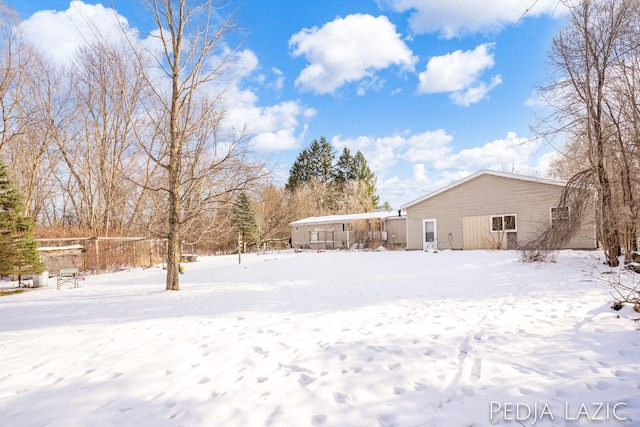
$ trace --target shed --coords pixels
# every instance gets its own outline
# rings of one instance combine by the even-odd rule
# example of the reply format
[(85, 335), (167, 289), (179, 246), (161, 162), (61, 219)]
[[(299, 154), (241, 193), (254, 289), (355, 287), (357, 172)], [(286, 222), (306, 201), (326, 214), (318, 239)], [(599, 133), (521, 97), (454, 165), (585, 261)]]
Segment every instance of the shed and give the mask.
[[(568, 208), (558, 206), (561, 194), (566, 185), (565, 181), (487, 170), (483, 170), (401, 206), (407, 212), (407, 248), (415, 250), (444, 249), (513, 249), (532, 239), (542, 230), (563, 215), (569, 215)], [(596, 229), (593, 209), (589, 209), (586, 217), (581, 219), (580, 230), (564, 248), (577, 249), (597, 249)]]

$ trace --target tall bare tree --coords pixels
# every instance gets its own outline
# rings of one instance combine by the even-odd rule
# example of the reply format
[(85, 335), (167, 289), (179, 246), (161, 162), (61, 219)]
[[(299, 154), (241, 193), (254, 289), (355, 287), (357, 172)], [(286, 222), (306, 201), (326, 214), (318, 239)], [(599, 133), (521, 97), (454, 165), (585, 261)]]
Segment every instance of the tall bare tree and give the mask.
[(151, 35), (160, 45), (160, 51), (137, 52), (136, 57), (148, 67), (147, 56), (155, 62), (153, 69), (147, 68), (145, 76), (154, 94), (154, 102), (146, 107), (147, 120), (154, 125), (136, 133), (147, 154), (164, 170), (164, 176), (146, 187), (151, 190), (167, 193), (167, 263), (166, 290), (179, 290), (178, 266), (181, 242), (191, 226), (199, 221), (208, 210), (213, 209), (231, 194), (261, 174), (261, 169), (247, 161), (243, 134), (225, 130), (223, 125), (224, 111), (223, 97), (233, 65), (234, 50), (225, 45), (226, 38), (237, 28), (233, 16), (222, 19), (220, 13), (225, 3), (214, 0), (199, 1), (191, 0), (143, 0), (158, 30)]
[(0, 150), (14, 137), (20, 134), (21, 130), (20, 126), (24, 124), (24, 120), (20, 120), (20, 106), (27, 90), (28, 71), (32, 60), (32, 51), (23, 38), (19, 25), (19, 20), (16, 12), (0, 1)]
[(70, 95), (66, 129), (57, 131), (54, 138), (68, 174), (60, 185), (69, 196), (79, 227), (96, 236), (107, 236), (111, 234), (121, 234), (128, 222), (130, 214), (129, 199), (135, 197), (136, 189), (126, 178), (134, 173), (138, 160), (137, 146), (132, 131), (132, 112), (139, 108), (145, 87), (140, 77), (139, 63), (129, 59), (130, 55), (121, 47), (98, 42), (82, 49), (77, 53), (66, 77)]
[[(629, 209), (636, 211), (631, 180), (633, 173), (628, 150), (629, 136), (626, 125), (622, 123), (624, 102), (620, 102), (619, 79), (633, 57), (637, 57), (640, 53), (637, 48), (638, 3), (634, 0), (566, 0), (565, 4), (569, 9), (568, 25), (557, 34), (552, 43), (550, 57), (556, 73), (551, 84), (544, 89), (546, 98), (555, 109), (546, 124), (564, 137), (586, 154), (585, 169), (577, 171), (575, 175), (583, 183), (586, 175), (598, 194), (596, 207), (598, 231), (609, 264), (617, 266), (621, 245), (631, 249), (635, 244), (635, 230), (626, 223), (636, 214), (619, 215)], [(636, 89), (622, 91), (633, 99), (637, 99)]]
[(0, 1), (0, 152), (6, 160), (11, 173), (25, 198), (24, 206), (25, 214), (35, 219), (43, 220), (52, 212), (56, 197), (54, 173), (57, 159), (55, 150), (51, 150), (51, 140), (47, 134), (48, 123), (47, 117), (51, 111), (57, 109), (58, 92), (54, 87), (60, 79), (60, 73), (23, 37), (17, 14)]

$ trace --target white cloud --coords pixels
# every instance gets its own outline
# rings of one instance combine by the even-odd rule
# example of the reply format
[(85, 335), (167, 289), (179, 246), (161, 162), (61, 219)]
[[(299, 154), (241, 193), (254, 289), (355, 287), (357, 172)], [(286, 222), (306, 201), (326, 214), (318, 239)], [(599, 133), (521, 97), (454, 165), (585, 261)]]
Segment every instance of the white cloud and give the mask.
[(404, 153), (399, 156), (402, 159), (413, 163), (418, 162), (423, 162), (434, 161), (444, 157), (450, 152), (451, 148), (449, 144), (453, 141), (453, 137), (441, 129), (426, 132), (412, 136), (405, 141), (408, 148)]
[[(296, 101), (287, 101), (272, 106), (260, 107), (255, 105), (256, 100), (247, 95), (248, 103), (237, 103), (239, 97), (230, 96), (226, 98), (236, 99), (236, 104), (231, 104), (227, 110), (226, 122), (230, 125), (237, 128), (246, 126), (247, 133), (252, 136), (251, 146), (254, 151), (267, 152), (298, 149), (306, 132), (306, 122), (316, 114), (315, 110), (304, 107)], [(247, 92), (253, 94), (248, 91), (236, 91), (240, 95)]]
[(290, 38), (289, 43), (293, 56), (304, 56), (310, 63), (299, 75), (295, 83), (302, 90), (322, 94), (334, 93), (338, 88), (347, 83), (359, 81), (366, 78), (374, 79), (376, 71), (384, 69), (394, 65), (413, 72), (417, 60), (398, 34), (394, 25), (384, 16), (375, 17), (363, 14), (353, 14), (330, 22), (319, 28), (304, 29)]
[[(316, 115), (316, 110), (303, 107), (298, 101), (288, 101), (270, 106), (258, 106), (258, 98), (255, 92), (242, 86), (244, 81), (251, 81), (278, 90), (282, 89), (284, 78), (283, 72), (276, 68), (271, 69), (272, 83), (266, 75), (258, 74), (260, 67), (259, 59), (253, 51), (246, 49), (234, 52), (223, 45), (219, 56), (210, 58), (213, 62), (227, 60), (233, 67), (234, 79), (229, 87), (229, 79), (220, 79), (220, 82), (210, 84), (209, 89), (214, 93), (224, 90), (225, 124), (231, 128), (244, 129), (246, 133), (252, 136), (251, 146), (254, 150), (263, 152), (296, 149), (301, 143), (306, 131), (306, 122)], [(120, 26), (128, 28), (126, 19), (100, 4), (92, 5), (77, 0), (72, 2), (66, 11), (45, 10), (36, 13), (22, 23), (25, 36), (44, 52), (48, 52), (52, 58), (61, 63), (68, 63), (79, 48), (97, 40), (107, 40), (111, 43), (125, 40)], [(137, 43), (153, 52), (161, 52), (155, 36), (144, 39), (132, 39)]]
[(424, 164), (415, 164), (413, 167), (413, 172), (414, 172), (413, 176), (414, 180), (419, 181), (424, 181), (428, 180), (425, 167)]
[(526, 174), (534, 173), (534, 166), (530, 162), (531, 158), (535, 158), (540, 147), (540, 141), (519, 137), (515, 133), (511, 132), (504, 138), (487, 143), (482, 146), (468, 149), (464, 149), (457, 153), (444, 157), (433, 163), (434, 169), (445, 170), (458, 170), (462, 169), (475, 171), (483, 169), (489, 169)]
[(478, 46), (473, 50), (465, 51), (459, 50), (445, 55), (432, 57), (427, 64), (426, 70), (419, 75), (420, 85), (419, 89), (421, 93), (433, 93), (458, 91), (464, 89), (477, 81), (483, 71), (494, 66), (493, 44), (483, 44)]
[(478, 81), (484, 71), (494, 66), (493, 44), (488, 43), (477, 46), (474, 50), (464, 51), (460, 50), (444, 55), (431, 58), (427, 64), (425, 71), (419, 74), (419, 80), (418, 93), (426, 94), (446, 92), (454, 92), (450, 98), (458, 105), (468, 106), (483, 99), (487, 96), (488, 92), (500, 84), (502, 80), (500, 76), (494, 76), (489, 84)]
[(60, 63), (67, 63), (78, 49), (82, 46), (98, 40), (107, 40), (112, 43), (125, 40), (121, 27), (128, 28), (128, 20), (110, 8), (106, 8), (100, 4), (90, 5), (78, 0), (73, 0), (67, 10), (63, 11), (45, 10), (37, 12), (21, 24), (25, 37), (43, 52), (47, 53), (51, 58)]
[(382, 176), (387, 172), (398, 162), (399, 158), (397, 154), (398, 149), (406, 145), (406, 140), (404, 136), (398, 134), (392, 136), (379, 138), (362, 136), (354, 139), (343, 139), (339, 136), (333, 137), (331, 140), (332, 145), (341, 151), (345, 146), (354, 153), (360, 150), (367, 160), (367, 162), (374, 174)]
[(506, 25), (515, 23), (524, 18), (539, 16), (543, 14), (553, 15), (561, 13), (566, 9), (556, 0), (453, 0), (441, 1), (419, 0), (378, 0), (379, 6), (399, 12), (412, 12), (409, 21), (411, 29), (415, 34), (438, 33), (447, 38), (451, 38), (467, 34), (490, 31), (498, 31)]
[(276, 76), (275, 80), (270, 86), (274, 89), (278, 91), (282, 90), (284, 86), (284, 76), (283, 72), (279, 69), (274, 67), (272, 67), (272, 71), (275, 76)]
[[(341, 151), (345, 146), (354, 152), (359, 150), (364, 154), (371, 169), (377, 176), (384, 176), (401, 162), (406, 162), (414, 168), (414, 177), (423, 176), (428, 170), (451, 174), (456, 177), (483, 169), (490, 169), (527, 174), (532, 173), (538, 174), (546, 172), (550, 158), (538, 156), (541, 146), (540, 140), (532, 140), (518, 136), (512, 132), (503, 139), (494, 140), (481, 146), (455, 151), (452, 145), (454, 138), (444, 130), (438, 129), (417, 134), (401, 133), (386, 137), (369, 137), (363, 136), (351, 139), (344, 139), (338, 136), (331, 139), (332, 145)], [(531, 164), (532, 159), (539, 159), (538, 163)], [(416, 169), (416, 165), (423, 165)]]
[(332, 145), (340, 150), (345, 146), (354, 151), (360, 150), (365, 156), (370, 167), (378, 178), (378, 193), (395, 208), (482, 169), (490, 169), (539, 176), (544, 176), (548, 171), (549, 162), (555, 157), (552, 153), (544, 153), (541, 141), (520, 137), (513, 133), (507, 134), (505, 138), (492, 141), (479, 147), (457, 150), (453, 146), (453, 137), (442, 130), (437, 130), (414, 134), (403, 132), (386, 137), (361, 137), (350, 139), (343, 139), (338, 136), (331, 139)]
[(474, 86), (462, 91), (455, 92), (450, 95), (450, 99), (457, 105), (468, 107), (469, 106), (480, 101), (486, 97), (490, 91), (502, 83), (502, 79), (500, 75), (497, 75), (492, 78), (490, 83), (481, 82)]
[(268, 132), (264, 132), (257, 135), (251, 140), (251, 146), (253, 150), (261, 152), (269, 152), (285, 150), (293, 150), (299, 147), (305, 135), (307, 127), (305, 125), (301, 134), (296, 134), (297, 130), (295, 127)]
[(257, 57), (254, 52), (248, 49), (244, 49), (232, 55), (233, 59), (234, 70), (238, 73), (238, 77), (242, 77), (247, 76), (254, 72), (258, 67), (259, 61)]

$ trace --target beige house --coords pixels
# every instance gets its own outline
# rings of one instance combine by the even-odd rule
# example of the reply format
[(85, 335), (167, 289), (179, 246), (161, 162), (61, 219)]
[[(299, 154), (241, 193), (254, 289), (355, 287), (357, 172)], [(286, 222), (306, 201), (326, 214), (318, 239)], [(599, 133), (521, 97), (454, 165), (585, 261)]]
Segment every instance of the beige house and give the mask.
[[(408, 203), (401, 208), (407, 212), (406, 228), (407, 250), (449, 249), (511, 249), (529, 241), (555, 221), (559, 221), (571, 214), (568, 207), (557, 206), (566, 182), (494, 171), (482, 170), (448, 186)], [(589, 218), (583, 220), (579, 231), (565, 247), (576, 249), (597, 249), (596, 229), (592, 211)]]
[(406, 248), (406, 218), (403, 212), (377, 212), (316, 217), (310, 217), (289, 223), (291, 230), (291, 245), (297, 249), (344, 249), (356, 247), (365, 247), (375, 249), (381, 246), (390, 249)]

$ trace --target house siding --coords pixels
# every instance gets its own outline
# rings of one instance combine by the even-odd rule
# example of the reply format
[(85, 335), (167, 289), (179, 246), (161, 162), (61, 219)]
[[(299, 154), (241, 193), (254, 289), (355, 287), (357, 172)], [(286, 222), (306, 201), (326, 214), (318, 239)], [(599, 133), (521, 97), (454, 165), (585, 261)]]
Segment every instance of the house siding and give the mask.
[[(542, 230), (550, 225), (550, 208), (557, 205), (563, 186), (543, 182), (538, 182), (489, 174), (481, 174), (475, 178), (407, 207), (407, 249), (419, 250), (423, 249), (423, 218), (437, 218), (438, 249), (465, 249), (463, 217), (476, 217), (474, 227), (482, 227), (477, 221), (484, 221), (494, 215), (517, 215), (517, 242), (521, 244), (531, 240)], [(567, 244), (566, 248), (592, 249), (596, 247), (594, 220), (584, 221), (578, 234)], [(471, 243), (471, 237), (467, 235), (467, 249), (483, 249), (483, 244)], [(487, 222), (485, 231), (490, 232), (490, 222)], [(501, 241), (501, 248), (507, 243)], [(587, 217), (592, 218), (592, 210)]]

